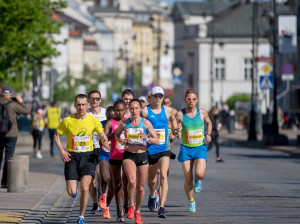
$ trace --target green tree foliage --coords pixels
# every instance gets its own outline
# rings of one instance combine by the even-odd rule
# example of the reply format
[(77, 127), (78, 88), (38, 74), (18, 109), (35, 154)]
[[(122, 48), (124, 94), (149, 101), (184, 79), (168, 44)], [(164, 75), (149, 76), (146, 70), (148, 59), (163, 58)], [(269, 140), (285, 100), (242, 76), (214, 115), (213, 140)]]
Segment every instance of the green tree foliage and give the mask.
[(0, 3), (0, 80), (3, 84), (8, 83), (17, 88), (22, 85), (22, 72), (26, 74), (27, 80), (32, 70), (32, 63), (34, 58), (36, 61), (37, 67), (50, 62), (51, 58), (58, 55), (55, 45), (58, 44), (53, 38), (52, 34), (58, 34), (63, 23), (51, 19), (52, 14), (59, 11), (66, 6), (65, 2), (61, 0), (54, 1), (50, 0), (1, 0)]
[(238, 101), (250, 101), (251, 99), (249, 95), (247, 94), (235, 94), (233, 95), (226, 100), (226, 104), (228, 105), (230, 110), (234, 110), (235, 108), (235, 102)]

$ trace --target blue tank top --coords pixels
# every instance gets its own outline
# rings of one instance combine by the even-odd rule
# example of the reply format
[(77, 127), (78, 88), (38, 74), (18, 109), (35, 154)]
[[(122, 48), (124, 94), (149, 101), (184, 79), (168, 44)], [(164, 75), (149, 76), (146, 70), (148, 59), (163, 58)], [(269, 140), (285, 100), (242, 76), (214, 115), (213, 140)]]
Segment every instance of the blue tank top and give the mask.
[(147, 146), (148, 150), (148, 154), (151, 155), (166, 151), (166, 145), (168, 138), (168, 119), (165, 110), (164, 106), (161, 106), (161, 112), (158, 114), (153, 113), (153, 112), (150, 107), (151, 106), (147, 106), (148, 113), (147, 118), (152, 124), (155, 131), (160, 131), (160, 135), (159, 140), (160, 144), (159, 145), (151, 144), (148, 143)]
[(125, 126), (125, 139), (126, 137), (128, 141), (127, 141), (126, 145), (140, 145), (147, 146), (146, 139), (141, 139), (139, 134), (141, 131), (145, 133), (147, 136), (147, 131), (144, 124), (144, 118), (141, 118), (141, 120), (138, 126), (136, 127), (131, 126), (130, 122), (131, 120), (131, 118), (128, 118), (127, 122)]

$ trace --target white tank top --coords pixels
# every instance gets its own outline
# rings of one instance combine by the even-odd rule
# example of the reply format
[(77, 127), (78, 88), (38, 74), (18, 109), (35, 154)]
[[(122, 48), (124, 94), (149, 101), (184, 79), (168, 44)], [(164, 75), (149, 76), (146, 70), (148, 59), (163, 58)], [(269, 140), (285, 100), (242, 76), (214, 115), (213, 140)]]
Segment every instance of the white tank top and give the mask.
[[(107, 119), (106, 116), (106, 109), (101, 107), (100, 107), (101, 109), (100, 113), (96, 114), (93, 114), (88, 108), (87, 113), (99, 119), (100, 122), (103, 121)], [(100, 146), (99, 142), (100, 138), (96, 132), (94, 132), (92, 138), (93, 143), (95, 148), (100, 148)]]

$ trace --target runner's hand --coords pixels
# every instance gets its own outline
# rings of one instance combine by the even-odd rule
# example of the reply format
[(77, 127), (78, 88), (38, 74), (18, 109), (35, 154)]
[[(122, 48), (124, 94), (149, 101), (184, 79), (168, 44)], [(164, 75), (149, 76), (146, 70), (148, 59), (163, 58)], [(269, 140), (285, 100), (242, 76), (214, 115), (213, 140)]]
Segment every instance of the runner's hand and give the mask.
[(120, 139), (119, 143), (122, 145), (125, 145), (127, 141), (127, 139)]
[(170, 131), (169, 138), (170, 140), (174, 140), (175, 139), (175, 135), (173, 135)]
[(69, 152), (68, 151), (64, 151), (64, 150), (60, 153), (61, 155), (62, 161), (65, 162), (70, 162), (71, 161), (70, 156), (71, 156)]
[(108, 139), (106, 138), (105, 137), (102, 143), (102, 144), (105, 148), (109, 148)]
[(207, 142), (211, 142), (212, 139), (210, 135), (206, 135), (206, 140)]
[(144, 132), (140, 132), (140, 135), (142, 139), (147, 139), (148, 137)]

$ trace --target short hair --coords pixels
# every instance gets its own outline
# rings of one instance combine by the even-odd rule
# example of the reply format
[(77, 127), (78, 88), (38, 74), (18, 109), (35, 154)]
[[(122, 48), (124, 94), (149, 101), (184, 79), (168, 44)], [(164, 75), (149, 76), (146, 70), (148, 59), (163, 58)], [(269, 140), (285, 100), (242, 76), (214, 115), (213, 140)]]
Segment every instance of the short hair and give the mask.
[(94, 93), (98, 93), (100, 96), (101, 99), (101, 95), (100, 91), (96, 90), (92, 90), (88, 93), (88, 97), (90, 97), (90, 95)]
[(190, 88), (192, 89), (188, 89), (185, 94), (185, 98), (188, 94), (196, 94), (196, 95), (198, 99), (198, 92), (194, 89)]
[(122, 98), (124, 95), (132, 95), (134, 98), (135, 94), (134, 91), (132, 89), (126, 88), (128, 89), (123, 90), (122, 94)]
[(77, 96), (76, 94), (75, 101), (74, 101), (75, 103), (77, 99), (84, 99), (84, 98), (88, 99), (87, 95), (83, 94), (78, 94)]
[(142, 106), (142, 105), (140, 101), (141, 100), (136, 99), (132, 99), (129, 103), (129, 105), (133, 102), (138, 102), (140, 106), (141, 108)]
[(114, 102), (114, 107), (115, 109), (118, 104), (123, 104), (125, 108), (126, 106), (125, 102), (121, 99), (118, 98), (117, 101)]
[(108, 106), (106, 110), (106, 115), (107, 119), (111, 119), (109, 117), (111, 116), (109, 116), (112, 111), (114, 111), (114, 106)]
[(55, 102), (57, 101), (53, 101), (50, 103), (51, 107), (55, 107), (57, 103)]

